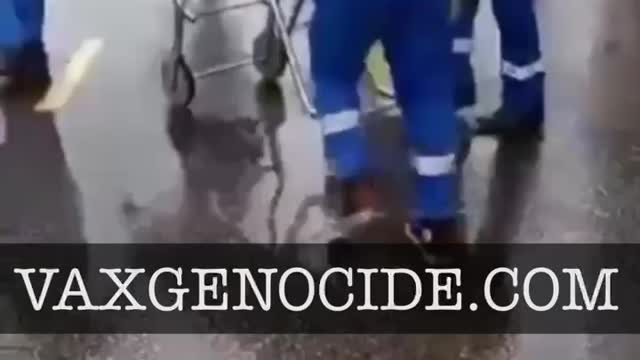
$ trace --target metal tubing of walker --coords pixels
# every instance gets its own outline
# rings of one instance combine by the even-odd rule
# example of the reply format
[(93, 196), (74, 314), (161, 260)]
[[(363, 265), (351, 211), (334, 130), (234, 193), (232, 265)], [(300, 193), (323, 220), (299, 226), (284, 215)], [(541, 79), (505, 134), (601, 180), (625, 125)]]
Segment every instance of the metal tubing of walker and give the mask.
[[(199, 71), (194, 74), (194, 78), (200, 79), (239, 68), (252, 65), (255, 61), (252, 56), (251, 58), (247, 58), (236, 61), (218, 65), (210, 67), (204, 70)], [(264, 61), (262, 58), (257, 61)]]
[(203, 12), (198, 15), (198, 17), (212, 16), (228, 11), (238, 10), (257, 5), (263, 4), (263, 0), (249, 0), (244, 2), (236, 4), (215, 8)]
[(287, 30), (288, 34), (292, 34), (296, 28), (298, 21), (299, 16), (303, 7), (304, 3), (305, 0), (297, 0), (296, 4), (295, 4)]
[(186, 5), (189, 0), (173, 0), (174, 4), (179, 8), (186, 19), (193, 23), (197, 21), (200, 18), (205, 17), (212, 16), (228, 11), (237, 10), (261, 4), (264, 1), (260, 0), (250, 0), (235, 4), (215, 8), (197, 13), (192, 12)]
[[(177, 0), (173, 4), (174, 16), (174, 39), (172, 51), (172, 57), (177, 58), (182, 55), (184, 38), (184, 14), (180, 5)], [(178, 69), (178, 62), (174, 61), (172, 68), (171, 77), (171, 86), (173, 90), (177, 87)]]
[(186, 0), (175, 0), (173, 1), (175, 9), (175, 10), (180, 12), (181, 15), (192, 23), (196, 21), (198, 17), (198, 15), (191, 12), (184, 4), (188, 1)]
[(267, 0), (269, 5), (273, 11), (279, 33), (289, 60), (291, 74), (300, 97), (305, 108), (312, 116), (316, 116), (316, 110), (312, 105), (303, 81), (301, 73), (301, 69), (299, 60), (294, 50), (292, 42), (288, 32), (288, 27), (284, 19), (284, 16), (277, 0)]

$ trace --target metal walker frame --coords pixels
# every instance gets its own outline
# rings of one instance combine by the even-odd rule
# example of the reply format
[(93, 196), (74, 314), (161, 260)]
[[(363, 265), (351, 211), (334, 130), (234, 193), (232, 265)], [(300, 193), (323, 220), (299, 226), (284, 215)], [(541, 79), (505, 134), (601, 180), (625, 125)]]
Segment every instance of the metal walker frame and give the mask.
[[(283, 74), (288, 64), (290, 72), (301, 101), (306, 111), (315, 117), (316, 111), (312, 104), (304, 82), (299, 59), (294, 49), (291, 36), (297, 24), (305, 0), (296, 0), (294, 6), (292, 14), (287, 22), (279, 0), (247, 0), (243, 2), (215, 8), (197, 14), (190, 11), (186, 5), (191, 0), (173, 0), (174, 18), (174, 36), (171, 53), (164, 59), (162, 67), (162, 79), (163, 87), (172, 104), (179, 106), (190, 106), (196, 92), (195, 80), (212, 76), (217, 74), (253, 64), (266, 81), (277, 81)], [(220, 15), (227, 11), (242, 9), (256, 5), (265, 5), (269, 7), (269, 12), (266, 31), (258, 37), (254, 43), (253, 56), (224, 64), (219, 64), (198, 72), (194, 72), (185, 60), (184, 51), (185, 22), (194, 23), (202, 17)]]

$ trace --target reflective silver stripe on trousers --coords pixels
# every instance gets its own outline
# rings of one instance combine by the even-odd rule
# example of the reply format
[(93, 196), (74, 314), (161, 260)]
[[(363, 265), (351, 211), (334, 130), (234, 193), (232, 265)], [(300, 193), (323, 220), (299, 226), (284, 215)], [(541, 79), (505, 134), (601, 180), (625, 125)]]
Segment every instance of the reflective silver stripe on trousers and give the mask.
[(319, 119), (322, 127), (323, 135), (325, 136), (335, 134), (353, 129), (359, 127), (359, 111), (355, 110), (351, 110), (347, 111), (343, 111), (338, 113), (330, 114), (326, 115)]
[(411, 159), (412, 164), (418, 175), (432, 177), (454, 174), (456, 170), (456, 154), (447, 154), (449, 155), (437, 156), (420, 156), (414, 155)]
[(535, 62), (528, 65), (520, 66), (515, 65), (505, 60), (502, 65), (502, 71), (503, 75), (507, 76), (519, 81), (524, 81), (529, 79), (535, 76), (536, 74), (544, 72), (544, 66), (541, 59)]
[(469, 54), (472, 52), (473, 44), (472, 40), (468, 38), (456, 38), (453, 42), (453, 50), (454, 54)]

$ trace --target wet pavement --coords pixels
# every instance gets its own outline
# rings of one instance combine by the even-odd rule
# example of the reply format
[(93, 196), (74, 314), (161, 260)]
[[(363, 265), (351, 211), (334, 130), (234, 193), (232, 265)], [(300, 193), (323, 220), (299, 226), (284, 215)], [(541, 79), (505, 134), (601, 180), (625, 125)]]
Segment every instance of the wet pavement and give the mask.
[[(69, 58), (86, 38), (103, 38), (104, 49), (69, 104), (56, 113), (34, 113), (34, 100), (2, 101), (0, 122), (6, 122), (6, 141), (0, 147), (0, 232), (33, 241), (56, 239), (66, 242), (207, 241), (313, 242), (326, 220), (321, 208), (324, 178), (318, 127), (304, 112), (288, 74), (275, 89), (260, 83), (260, 76), (251, 66), (198, 81), (196, 99), (191, 109), (170, 110), (161, 86), (160, 64), (172, 41), (171, 1), (147, 0), (77, 1), (59, 0), (49, 2), (46, 37), (54, 79), (62, 76)], [(636, 120), (640, 105), (637, 89), (640, 77), (634, 66), (640, 62), (640, 3), (634, 0), (538, 0), (547, 70), (547, 138), (541, 146), (499, 144), (492, 140), (476, 139), (465, 170), (465, 192), (472, 240), (494, 242), (636, 242), (640, 213), (640, 126)], [(636, 359), (640, 353), (637, 336), (468, 335), (450, 336), (322, 336), (143, 335), (133, 336), (0, 337), (0, 344), (25, 347), (19, 354), (8, 348), (6, 358), (73, 359), (457, 359)], [(186, 52), (191, 65), (198, 69), (251, 54), (254, 39), (264, 28), (266, 11), (259, 8), (228, 13), (190, 27)], [(497, 105), (499, 91), (496, 28), (485, 3), (479, 20), (475, 60), (482, 109), (487, 112)], [(370, 120), (371, 131), (387, 151), (391, 164), (401, 150), (398, 124), (393, 113), (379, 113)], [(295, 33), (295, 43), (308, 74), (306, 34), (303, 28)]]

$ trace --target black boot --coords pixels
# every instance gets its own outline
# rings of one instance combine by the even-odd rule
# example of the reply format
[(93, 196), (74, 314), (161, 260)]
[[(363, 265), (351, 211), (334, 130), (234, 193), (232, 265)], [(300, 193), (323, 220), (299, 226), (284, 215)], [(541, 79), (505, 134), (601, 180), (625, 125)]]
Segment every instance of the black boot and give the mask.
[(23, 46), (15, 55), (12, 60), (9, 70), (10, 84), (9, 91), (12, 93), (18, 93), (31, 92), (36, 90), (40, 90), (48, 88), (51, 82), (51, 76), (49, 71), (48, 58), (44, 45), (41, 41), (34, 41)]
[(361, 213), (377, 213), (381, 212), (382, 202), (382, 193), (378, 183), (373, 179), (369, 177), (342, 180), (332, 176), (328, 176), (325, 180), (325, 191), (326, 207), (332, 212), (340, 218), (348, 218)]
[(544, 136), (544, 117), (543, 110), (532, 111), (528, 113), (520, 114), (508, 110), (504, 108), (501, 108), (489, 117), (482, 117), (478, 118), (475, 130), (475, 135), (486, 136), (494, 136), (504, 138), (520, 138), (541, 140)]
[(354, 237), (373, 222), (383, 217), (383, 196), (380, 186), (377, 181), (371, 178), (367, 177), (345, 180), (337, 179), (331, 176), (325, 179), (325, 206), (332, 214), (336, 222), (333, 231), (337, 237), (328, 241), (331, 243), (353, 243)]

